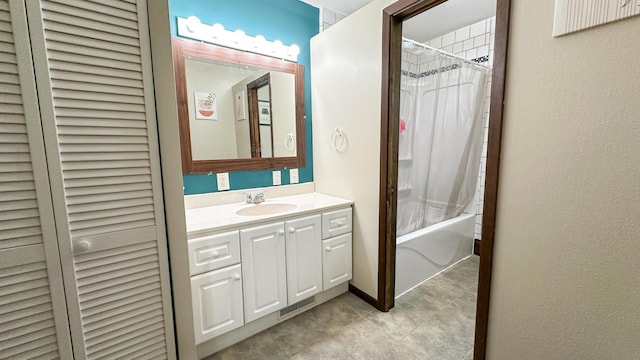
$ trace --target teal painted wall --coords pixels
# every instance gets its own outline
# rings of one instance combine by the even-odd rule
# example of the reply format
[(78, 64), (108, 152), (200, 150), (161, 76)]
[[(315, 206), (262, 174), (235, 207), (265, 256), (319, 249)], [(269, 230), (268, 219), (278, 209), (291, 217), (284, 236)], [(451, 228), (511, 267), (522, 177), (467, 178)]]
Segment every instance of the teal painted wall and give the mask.
[[(177, 17), (197, 16), (203, 23), (210, 24), (219, 23), (229, 30), (243, 29), (250, 36), (262, 35), (271, 42), (279, 38), (286, 45), (297, 44), (301, 50), (297, 61), (303, 65), (305, 70), (306, 166), (298, 170), (300, 183), (313, 181), (313, 166), (311, 124), (310, 51), (309, 39), (319, 32), (319, 9), (296, 0), (169, 0), (169, 5), (172, 36), (177, 36)], [(272, 169), (262, 171), (251, 171), (233, 172), (229, 174), (231, 190), (272, 186)], [(184, 175), (185, 194), (197, 194), (217, 191), (216, 175)], [(281, 171), (283, 185), (289, 184), (289, 171)]]

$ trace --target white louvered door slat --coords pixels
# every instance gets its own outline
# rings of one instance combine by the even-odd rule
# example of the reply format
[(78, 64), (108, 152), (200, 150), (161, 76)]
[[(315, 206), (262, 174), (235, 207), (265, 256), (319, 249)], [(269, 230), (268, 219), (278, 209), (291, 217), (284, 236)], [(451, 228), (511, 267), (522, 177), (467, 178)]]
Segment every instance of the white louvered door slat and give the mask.
[(61, 257), (70, 261), (63, 269), (75, 357), (79, 359), (144, 358), (175, 358), (168, 272), (168, 260), (160, 179), (159, 158), (146, 9), (146, 1), (129, 2), (113, 0), (94, 1), (36, 0), (27, 3), (45, 142), (52, 181), (52, 189)]
[(53, 218), (39, 114), (36, 104), (36, 93), (24, 5), (22, 1), (0, 0), (0, 359), (46, 359), (67, 358), (71, 357), (71, 349), (57, 242)]

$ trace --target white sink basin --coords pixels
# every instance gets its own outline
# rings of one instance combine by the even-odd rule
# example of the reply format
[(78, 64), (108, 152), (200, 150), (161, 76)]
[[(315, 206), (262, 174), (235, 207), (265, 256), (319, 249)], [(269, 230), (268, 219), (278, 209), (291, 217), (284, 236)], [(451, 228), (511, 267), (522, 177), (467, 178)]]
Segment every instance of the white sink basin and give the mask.
[(281, 213), (293, 210), (297, 208), (297, 204), (283, 203), (261, 203), (242, 208), (236, 211), (236, 215), (248, 216), (252, 216), (269, 215)]

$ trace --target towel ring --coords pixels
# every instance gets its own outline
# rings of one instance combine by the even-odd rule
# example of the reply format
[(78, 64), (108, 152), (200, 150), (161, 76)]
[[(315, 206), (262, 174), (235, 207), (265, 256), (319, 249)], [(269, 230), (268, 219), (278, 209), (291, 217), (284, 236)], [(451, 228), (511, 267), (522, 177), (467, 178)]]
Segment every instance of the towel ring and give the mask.
[(347, 143), (347, 138), (342, 128), (338, 127), (333, 131), (333, 132), (330, 139), (330, 143), (333, 149), (339, 152), (343, 152), (346, 147)]
[(289, 151), (293, 152), (295, 149), (295, 138), (293, 134), (292, 133), (288, 133), (285, 137), (284, 144), (285, 148)]

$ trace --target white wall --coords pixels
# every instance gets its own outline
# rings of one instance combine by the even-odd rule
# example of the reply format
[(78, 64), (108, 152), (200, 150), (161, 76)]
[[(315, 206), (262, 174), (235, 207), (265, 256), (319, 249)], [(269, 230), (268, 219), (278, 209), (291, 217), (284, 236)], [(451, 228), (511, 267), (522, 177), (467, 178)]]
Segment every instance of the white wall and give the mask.
[[(311, 80), (313, 104), (313, 131), (314, 177), (318, 192), (354, 200), (353, 263), (353, 285), (377, 299), (379, 187), (381, 95), (381, 54), (382, 10), (395, 0), (376, 0), (311, 39)], [(348, 139), (348, 146), (344, 152), (337, 152), (330, 147), (330, 137), (335, 127), (342, 127)]]
[[(185, 59), (185, 70), (187, 81), (187, 91), (192, 152), (193, 160), (234, 159), (238, 157), (235, 134), (235, 117), (231, 87), (241, 79), (247, 76), (247, 71), (242, 69), (215, 65), (207, 62), (191, 59)], [(212, 92), (216, 94), (218, 115), (218, 120), (203, 120), (195, 119), (194, 91), (203, 92)]]
[(341, 13), (325, 7), (320, 7), (320, 32), (324, 31), (333, 25), (345, 18), (345, 15)]
[[(272, 115), (271, 109), (272, 105), (272, 100), (270, 90), (270, 86), (263, 86), (257, 89), (257, 105), (258, 109), (257, 111), (258, 115), (260, 147), (260, 153), (261, 157), (273, 157), (272, 128), (273, 121), (271, 121)], [(262, 124), (262, 119), (261, 109), (264, 105), (269, 108), (269, 115), (268, 113), (269, 124)]]
[[(249, 118), (248, 101), (247, 84), (254, 81), (267, 73), (263, 71), (259, 71), (253, 73), (249, 76), (238, 82), (232, 86), (232, 90), (233, 94), (237, 94), (244, 90), (244, 103), (246, 119), (240, 120), (235, 120), (235, 132), (238, 158), (242, 159), (244, 158), (252, 158), (251, 149), (250, 124)], [(235, 95), (234, 96), (234, 110), (237, 105)]]
[(504, 121), (504, 127), (488, 344), (488, 359), (563, 359), (640, 359), (640, 354), (640, 109), (640, 16), (559, 38), (551, 38), (554, 1), (513, 0)]
[(292, 151), (286, 149), (285, 145), (285, 141), (287, 134), (292, 134), (295, 138), (296, 132), (295, 78), (294, 74), (272, 71), (270, 78), (271, 85), (272, 126), (274, 144), (274, 156), (279, 157), (296, 156), (296, 151), (295, 146)]
[(151, 38), (155, 99), (156, 103), (161, 157), (163, 192), (167, 230), (167, 239), (169, 244), (174, 314), (179, 359), (195, 359), (196, 355), (190, 282), (185, 280), (190, 278), (186, 230), (183, 185), (179, 131), (175, 80), (173, 71), (168, 69), (173, 69), (171, 38), (168, 3), (164, 0), (152, 4), (148, 2), (149, 21)]

